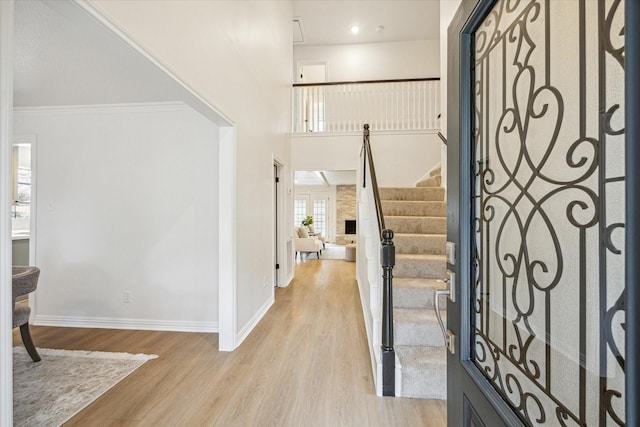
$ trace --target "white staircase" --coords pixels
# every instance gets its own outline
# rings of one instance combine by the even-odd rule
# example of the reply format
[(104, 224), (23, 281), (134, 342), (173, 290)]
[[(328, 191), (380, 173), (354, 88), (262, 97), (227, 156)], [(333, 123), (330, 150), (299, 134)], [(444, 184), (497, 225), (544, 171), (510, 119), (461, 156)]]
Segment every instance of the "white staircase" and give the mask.
[(396, 249), (396, 264), (393, 270), (394, 336), (395, 351), (398, 359), (396, 375), (401, 374), (400, 390), (396, 389), (396, 396), (433, 399), (446, 399), (446, 351), (443, 338), (433, 306), (435, 291), (444, 289), (446, 284), (436, 281), (445, 278), (446, 268), (446, 212), (445, 191), (440, 185), (441, 180), (439, 167), (414, 187), (406, 188), (379, 188), (387, 228), (394, 231), (394, 242)]

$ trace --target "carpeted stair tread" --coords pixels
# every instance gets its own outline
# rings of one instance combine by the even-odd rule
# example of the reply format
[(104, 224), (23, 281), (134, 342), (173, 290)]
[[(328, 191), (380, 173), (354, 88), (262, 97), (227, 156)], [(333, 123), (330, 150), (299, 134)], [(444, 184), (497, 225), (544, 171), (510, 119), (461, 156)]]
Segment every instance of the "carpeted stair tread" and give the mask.
[(402, 385), (398, 395), (406, 397), (438, 399), (446, 399), (446, 352), (442, 335), (434, 309), (435, 291), (446, 289), (446, 283), (437, 281), (446, 275), (446, 210), (445, 191), (441, 186), (441, 167), (431, 170), (415, 187), (407, 188), (391, 187), (379, 189), (387, 228), (395, 231), (394, 242), (396, 249), (396, 262), (393, 272), (394, 333), (396, 353), (402, 367)]
[(422, 188), (414, 187), (384, 187), (379, 189), (380, 196), (381, 200), (402, 200), (425, 201), (444, 201), (444, 188), (440, 187), (427, 188), (427, 187)]
[(445, 217), (447, 213), (446, 210), (446, 202), (442, 201), (388, 201), (382, 200), (382, 208), (385, 216), (418, 216), (441, 217)]
[(423, 179), (416, 183), (416, 187), (440, 187), (441, 185), (441, 175), (435, 175), (429, 177), (425, 179)]
[(394, 242), (396, 249), (396, 253), (403, 254), (433, 254), (444, 255), (446, 248), (446, 234), (412, 234), (398, 233), (394, 235)]
[(446, 273), (446, 259), (445, 255), (415, 254), (396, 254), (396, 263), (393, 271), (394, 277), (417, 278), (429, 278), (436, 279), (444, 277)]
[[(426, 309), (433, 309), (434, 303), (435, 291), (446, 289), (446, 284), (443, 282), (439, 282), (435, 279), (409, 278), (396, 278), (393, 279), (393, 303), (394, 307), (401, 308)], [(444, 310), (447, 304), (441, 304)]]
[(446, 234), (446, 217), (433, 217), (425, 216), (421, 217), (411, 216), (405, 216), (389, 215), (385, 214), (385, 219), (386, 227), (394, 231), (394, 233), (419, 234)]
[(395, 346), (394, 349), (402, 367), (402, 386), (401, 395), (404, 397), (445, 400), (447, 398), (446, 377), (446, 351), (444, 347), (404, 346)]
[(441, 174), (441, 166), (438, 167), (434, 169), (429, 172), (430, 176), (434, 176), (436, 175), (440, 176)]
[[(420, 309), (394, 308), (394, 341), (395, 345), (423, 346), (432, 346), (430, 347), (444, 346), (444, 340), (434, 309)], [(446, 316), (442, 319), (446, 321)]]

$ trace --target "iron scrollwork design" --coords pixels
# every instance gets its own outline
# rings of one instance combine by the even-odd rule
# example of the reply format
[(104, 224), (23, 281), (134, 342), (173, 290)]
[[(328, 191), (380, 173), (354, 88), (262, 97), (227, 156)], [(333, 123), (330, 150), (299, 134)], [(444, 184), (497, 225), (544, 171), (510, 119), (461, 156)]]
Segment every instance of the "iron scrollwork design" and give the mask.
[[(624, 425), (623, 394), (615, 364), (624, 375), (624, 298), (624, 285), (608, 286), (609, 265), (620, 265), (623, 245), (613, 236), (624, 227), (624, 218), (607, 210), (607, 199), (620, 200), (619, 188), (624, 182), (624, 171), (613, 171), (606, 162), (607, 154), (618, 155), (612, 144), (624, 143), (624, 102), (606, 91), (612, 77), (624, 74), (623, 13), (621, 0), (598, 0), (597, 9), (583, 0), (562, 2), (566, 12), (568, 3), (575, 5), (578, 79), (574, 93), (556, 81), (559, 77), (551, 62), (559, 60), (552, 55), (551, 2), (547, 0), (502, 0), (497, 2), (474, 35), (474, 152), (471, 167), (473, 196), (473, 299), (471, 308), (474, 316), (473, 359), (480, 370), (526, 424), (587, 425)], [(555, 318), (563, 318), (556, 306), (569, 296), (574, 296), (572, 319), (578, 338), (575, 344), (566, 346), (554, 336), (562, 326)], [(568, 398), (554, 380), (558, 365), (575, 364), (575, 399)], [(587, 382), (593, 381), (594, 371), (599, 379), (599, 407), (596, 414), (588, 407)], [(587, 308), (597, 293), (600, 328), (587, 323)], [(593, 334), (599, 334), (600, 354), (588, 353), (587, 342)], [(599, 71), (596, 76), (586, 71), (586, 56), (598, 58)], [(599, 96), (597, 104), (588, 99), (587, 86), (598, 80)], [(589, 34), (587, 14), (596, 12), (598, 25), (595, 36)], [(600, 114), (599, 125), (594, 129), (589, 119)], [(586, 46), (594, 46), (593, 37), (597, 38), (597, 53), (587, 51)]]

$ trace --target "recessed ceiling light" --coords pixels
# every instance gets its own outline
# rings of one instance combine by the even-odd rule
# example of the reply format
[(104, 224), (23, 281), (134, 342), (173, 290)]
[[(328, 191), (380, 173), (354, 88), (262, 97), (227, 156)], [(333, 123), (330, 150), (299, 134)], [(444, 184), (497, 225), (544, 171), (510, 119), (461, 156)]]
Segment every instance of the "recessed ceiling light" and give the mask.
[(353, 25), (355, 26), (352, 26), (351, 31), (354, 35), (355, 34), (359, 33), (359, 29), (360, 30), (358, 26), (357, 25)]

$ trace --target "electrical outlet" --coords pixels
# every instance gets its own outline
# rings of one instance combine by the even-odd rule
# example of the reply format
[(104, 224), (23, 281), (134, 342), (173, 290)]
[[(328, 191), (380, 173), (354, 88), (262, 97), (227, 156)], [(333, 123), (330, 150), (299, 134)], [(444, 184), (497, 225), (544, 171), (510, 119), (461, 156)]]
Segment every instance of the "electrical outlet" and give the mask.
[(124, 304), (125, 303), (131, 303), (131, 291), (124, 291), (122, 295)]

